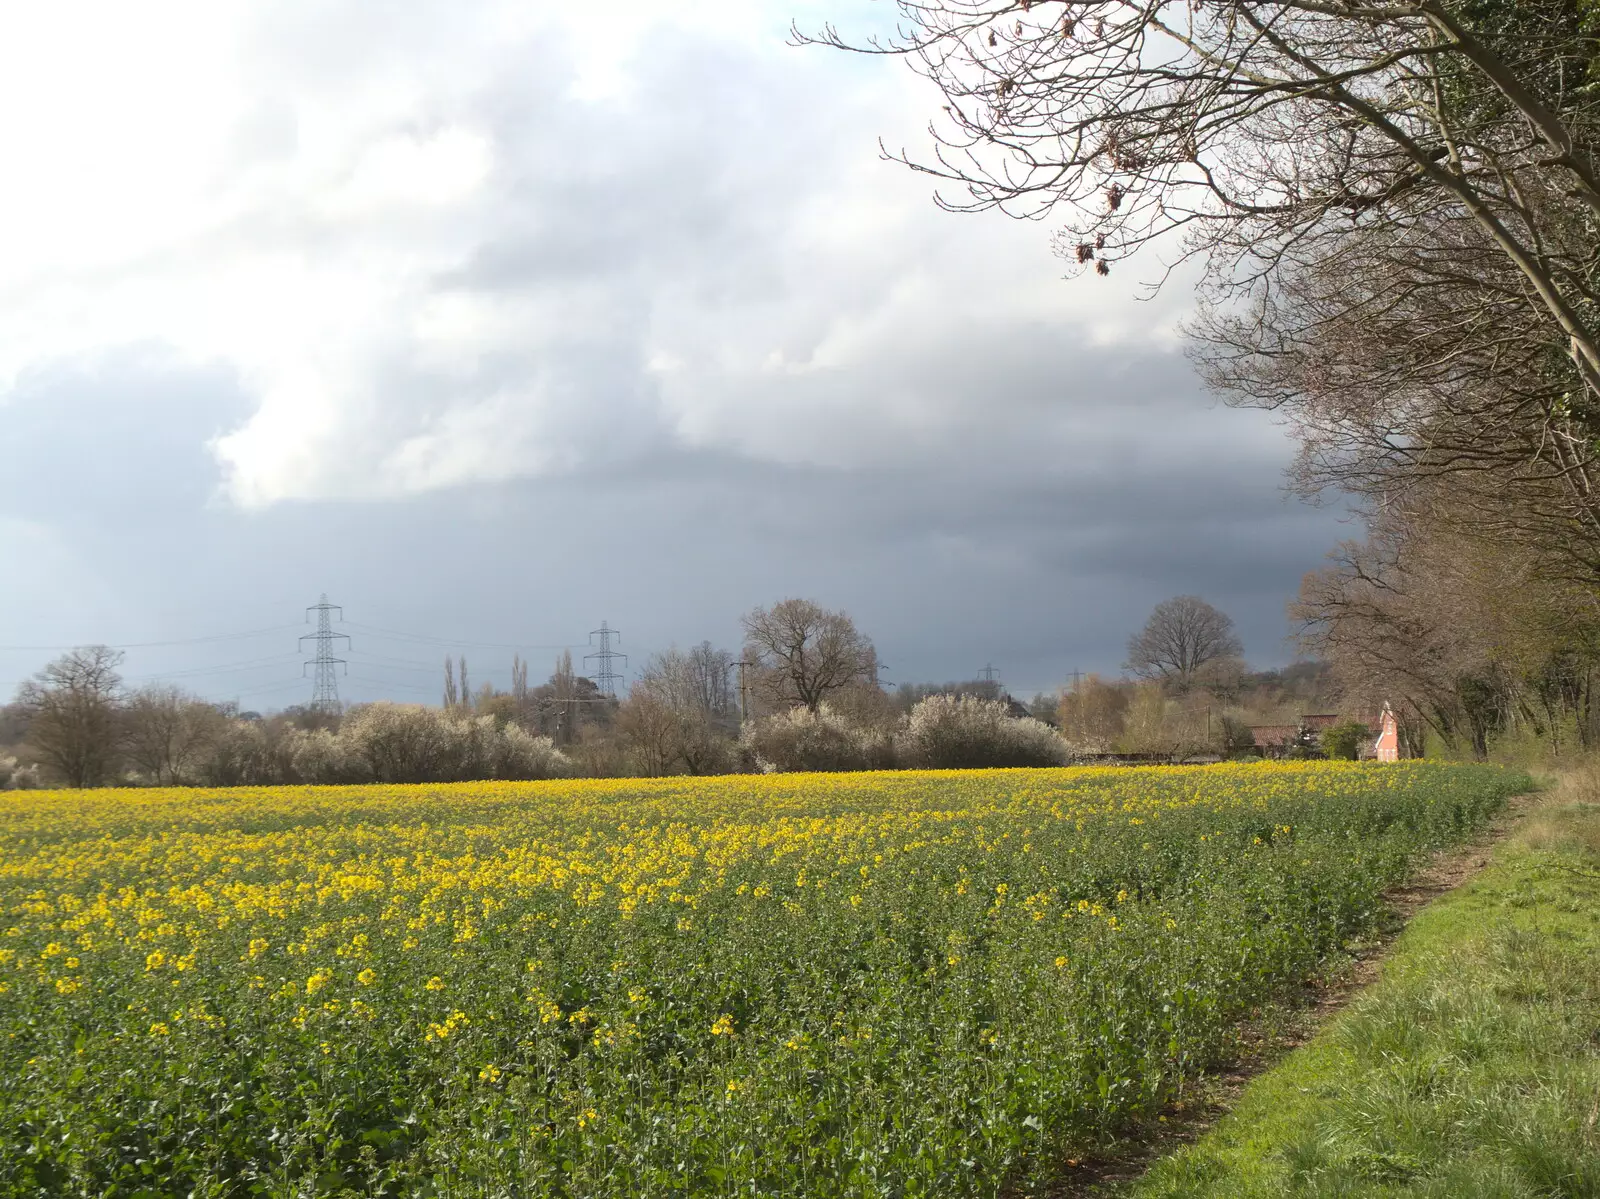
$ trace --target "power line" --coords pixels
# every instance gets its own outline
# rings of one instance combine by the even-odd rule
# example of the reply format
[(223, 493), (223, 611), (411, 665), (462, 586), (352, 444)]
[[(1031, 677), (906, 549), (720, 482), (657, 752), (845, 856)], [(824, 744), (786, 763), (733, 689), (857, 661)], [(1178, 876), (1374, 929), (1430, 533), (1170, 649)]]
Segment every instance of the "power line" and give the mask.
[(256, 695), (280, 692), (285, 690), (302, 688), (304, 684), (304, 676), (286, 682), (270, 683), (241, 689), (234, 692), (234, 696)]
[(307, 620), (313, 611), (318, 612), (318, 627), (316, 633), (301, 636), (300, 643), (312, 638), (316, 643), (316, 656), (313, 662), (304, 664), (315, 668), (311, 709), (335, 715), (340, 711), (336, 665), (344, 665), (348, 674), (348, 663), (343, 659), (335, 657), (333, 651), (334, 642), (339, 639), (351, 640), (347, 634), (334, 632), (332, 628), (332, 613), (337, 611), (342, 624), (342, 608), (329, 603), (324, 592), (318, 604), (307, 608)]
[[(347, 633), (333, 631), (333, 622), (361, 631), (375, 641), (391, 641), (401, 645), (523, 650), (557, 650), (578, 648), (577, 644), (506, 643), (438, 637), (343, 620), (341, 607), (329, 604), (325, 596), (306, 613), (318, 612), (317, 632), (300, 637), (302, 647), (307, 640), (315, 641), (315, 657), (303, 665), (303, 672), (314, 669), (312, 707), (339, 706), (337, 675), (341, 671), (353, 681), (373, 686), (427, 692), (430, 688), (413, 686), (383, 676), (394, 673), (433, 674), (437, 667), (420, 660), (355, 650)], [(298, 656), (288, 653), (225, 662), (215, 666), (200, 666), (128, 676), (128, 682), (137, 684), (206, 679), (256, 671), (266, 673)], [(302, 626), (287, 624), (194, 637), (111, 644), (108, 648), (130, 650), (222, 644), (273, 635)], [(594, 680), (601, 688), (610, 687), (602, 700), (580, 702), (613, 702), (617, 685), (623, 676), (613, 668), (616, 661), (626, 664), (626, 655), (614, 652), (612, 639), (621, 635), (604, 623), (600, 635), (599, 670)], [(0, 652), (66, 652), (91, 642), (57, 645), (0, 645)], [(296, 684), (284, 682), (247, 687), (235, 694), (256, 694), (288, 689)], [(345, 640), (348, 659), (335, 656), (336, 640)], [(374, 673), (352, 678), (348, 669), (351, 664)], [(488, 677), (501, 676), (505, 671), (490, 667)]]
[[(379, 671), (392, 671), (406, 674), (436, 676), (439, 672), (438, 666), (397, 659), (390, 659), (368, 654), (363, 651), (350, 651), (350, 664), (360, 669)], [(474, 667), (474, 675), (487, 680), (497, 680), (507, 677), (511, 671), (505, 667)]]
[(266, 657), (212, 667), (202, 667), (162, 673), (127, 676), (126, 682), (158, 682), (186, 678), (235, 673), (284, 664), (299, 657), (298, 653), (284, 653)]
[(393, 671), (414, 674), (437, 675), (439, 671), (438, 666), (425, 666), (421, 664), (404, 665), (373, 658), (358, 651), (350, 651), (352, 662), (359, 668), (383, 671)]
[(350, 681), (388, 689), (401, 689), (431, 695), (435, 693), (436, 688), (389, 680), (368, 678), (358, 674), (349, 676)]
[(579, 647), (571, 644), (495, 643), (463, 639), (441, 638), (381, 628), (356, 622), (341, 622), (364, 633), (413, 643), (440, 646), (521, 650), (536, 649), (569, 649)]
[(419, 659), (403, 658), (377, 653), (364, 649), (351, 651), (366, 660), (377, 662), (389, 663), (410, 668), (423, 669), (436, 674), (439, 668), (437, 663)]
[[(109, 644), (107, 648), (124, 650), (202, 644), (245, 639), (283, 632), (300, 626), (292, 625), (281, 625), (262, 629), (192, 638), (150, 642)], [(93, 642), (80, 642), (69, 645), (0, 645), (0, 652), (49, 652), (74, 650), (90, 644), (102, 644)]]
[(620, 645), (621, 635), (619, 630), (611, 629), (607, 621), (603, 620), (600, 628), (590, 632), (590, 644), (597, 635), (600, 639), (598, 651), (584, 656), (585, 665), (592, 659), (599, 662), (599, 670), (590, 677), (604, 697), (614, 699), (616, 695), (616, 684), (625, 677), (614, 668), (614, 661), (620, 659), (626, 667), (627, 655), (614, 651), (611, 647), (611, 638), (615, 637)]

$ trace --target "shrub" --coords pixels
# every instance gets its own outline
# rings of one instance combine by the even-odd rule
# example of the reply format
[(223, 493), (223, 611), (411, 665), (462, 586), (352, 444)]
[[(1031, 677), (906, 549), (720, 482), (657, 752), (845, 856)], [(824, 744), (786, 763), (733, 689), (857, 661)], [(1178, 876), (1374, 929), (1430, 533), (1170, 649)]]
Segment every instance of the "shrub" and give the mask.
[(514, 723), (497, 728), (491, 778), (511, 780), (534, 780), (571, 777), (574, 772), (572, 761), (557, 748), (550, 738), (533, 734)]
[(456, 716), (426, 707), (380, 702), (353, 709), (336, 732), (326, 728), (298, 729), (281, 722), (234, 721), (218, 734), (197, 773), (201, 782), (214, 786), (253, 785), (453, 782), (491, 779), (530, 780), (569, 777), (574, 773), (571, 761), (546, 737), (537, 736), (514, 724), (499, 725), (493, 717)]
[(350, 753), (364, 763), (375, 782), (386, 783), (449, 781), (456, 776), (460, 746), (452, 743), (444, 714), (422, 706), (379, 702), (354, 709), (344, 721), (340, 734)]
[(916, 704), (899, 739), (900, 757), (905, 765), (932, 768), (1058, 766), (1066, 763), (1070, 754), (1064, 740), (1049, 726), (1033, 718), (1013, 718), (1006, 703), (969, 696), (934, 695)]
[(1321, 748), (1328, 758), (1353, 760), (1359, 758), (1361, 748), (1374, 736), (1363, 722), (1348, 720), (1327, 728), (1320, 737)]
[(535, 736), (515, 725), (498, 725), (493, 717), (458, 717), (427, 707), (381, 702), (358, 708), (347, 716), (338, 736), (351, 758), (361, 763), (375, 782), (390, 783), (459, 781), (482, 779), (533, 780), (571, 775), (571, 763), (548, 738)]
[(372, 775), (367, 763), (352, 751), (349, 740), (327, 729), (315, 729), (309, 731), (295, 730), (287, 738), (292, 774), (297, 782), (315, 784), (350, 784), (371, 781)]
[(849, 771), (870, 769), (887, 763), (893, 752), (885, 739), (858, 729), (823, 703), (816, 712), (800, 707), (748, 723), (741, 732), (741, 746), (754, 757), (756, 768), (762, 771)]
[(0, 757), (0, 790), (18, 790), (39, 789), (43, 784), (38, 765), (24, 765), (12, 756)]
[(258, 721), (236, 721), (219, 731), (205, 755), (200, 759), (195, 772), (199, 782), (209, 786), (276, 785), (294, 780), (293, 748), (284, 728)]

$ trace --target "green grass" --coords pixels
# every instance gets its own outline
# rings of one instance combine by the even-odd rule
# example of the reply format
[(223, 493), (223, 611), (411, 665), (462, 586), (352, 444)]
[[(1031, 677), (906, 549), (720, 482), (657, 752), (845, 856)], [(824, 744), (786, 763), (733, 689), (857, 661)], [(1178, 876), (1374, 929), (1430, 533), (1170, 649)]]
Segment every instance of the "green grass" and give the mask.
[(1127, 1192), (1138, 1199), (1417, 1196), (1459, 1199), (1600, 1195), (1600, 806), (1590, 801), (1600, 790), (1569, 780), (1547, 807), (1497, 852), (1485, 872), (1422, 912), (1400, 938), (1379, 982), (1309, 1044), (1249, 1086), (1234, 1112), (1197, 1143), (1160, 1162)]

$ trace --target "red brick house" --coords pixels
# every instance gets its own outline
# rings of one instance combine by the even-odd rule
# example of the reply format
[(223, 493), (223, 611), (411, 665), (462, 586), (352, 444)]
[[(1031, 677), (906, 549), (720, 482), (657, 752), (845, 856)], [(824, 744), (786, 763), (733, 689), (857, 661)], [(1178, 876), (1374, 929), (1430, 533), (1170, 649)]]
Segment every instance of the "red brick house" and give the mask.
[(1321, 733), (1341, 722), (1341, 716), (1336, 713), (1299, 714), (1296, 724), (1249, 726), (1255, 748), (1263, 757), (1284, 757), (1295, 747), (1314, 751), (1319, 749)]
[(1264, 757), (1281, 757), (1298, 739), (1300, 731), (1298, 724), (1273, 725), (1250, 726), (1249, 730), (1252, 736), (1255, 749)]

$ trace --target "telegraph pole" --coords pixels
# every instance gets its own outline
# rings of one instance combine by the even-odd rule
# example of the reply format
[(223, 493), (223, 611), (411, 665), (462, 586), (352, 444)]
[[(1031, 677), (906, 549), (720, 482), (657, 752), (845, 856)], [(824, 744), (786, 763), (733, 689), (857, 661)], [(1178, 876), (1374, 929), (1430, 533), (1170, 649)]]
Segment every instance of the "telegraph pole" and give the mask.
[(734, 665), (738, 667), (739, 676), (738, 680), (741, 728), (748, 720), (748, 710), (746, 676), (746, 668), (757, 664), (741, 658)]
[(596, 685), (601, 694), (609, 698), (616, 698), (616, 684), (625, 677), (613, 666), (618, 658), (626, 666), (627, 656), (612, 649), (612, 637), (620, 644), (622, 635), (619, 630), (611, 629), (607, 621), (603, 620), (600, 628), (590, 632), (590, 643), (594, 645), (594, 638), (599, 638), (597, 651), (584, 656), (585, 665), (591, 660), (597, 660), (599, 669), (589, 676)]
[(334, 642), (339, 639), (350, 640), (347, 634), (334, 632), (332, 628), (333, 613), (338, 612), (338, 618), (342, 623), (342, 607), (330, 604), (324, 592), (318, 604), (307, 608), (307, 622), (312, 612), (317, 612), (317, 632), (303, 636), (299, 639), (302, 646), (305, 640), (315, 640), (316, 654), (314, 661), (303, 664), (303, 675), (307, 667), (314, 667), (311, 709), (329, 715), (339, 715), (341, 708), (337, 685), (337, 666), (344, 666), (347, 674), (347, 661), (334, 655)]

